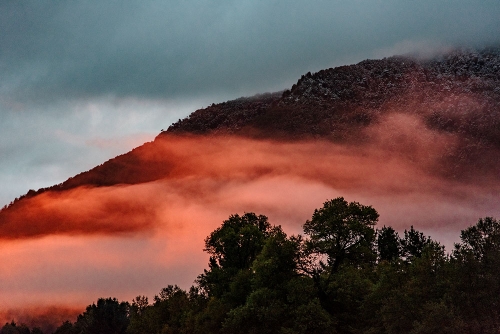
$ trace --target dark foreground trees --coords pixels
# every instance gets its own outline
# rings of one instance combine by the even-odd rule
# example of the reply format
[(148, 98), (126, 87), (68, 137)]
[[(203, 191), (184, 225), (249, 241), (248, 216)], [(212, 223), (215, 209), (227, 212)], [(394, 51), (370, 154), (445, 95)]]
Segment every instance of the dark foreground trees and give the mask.
[[(208, 267), (198, 278), (195, 285), (187, 292), (171, 284), (156, 296), (151, 304), (145, 296), (136, 297), (131, 303), (119, 302), (115, 299), (102, 299), (87, 308), (74, 324), (66, 322), (57, 329), (57, 334), (111, 333), (374, 333), (500, 333), (500, 223), (492, 218), (486, 218), (462, 232), (461, 239), (451, 254), (446, 254), (441, 245), (412, 227), (401, 237), (390, 227), (374, 228), (379, 214), (371, 207), (337, 198), (324, 203), (304, 225), (305, 236), (287, 236), (279, 226), (272, 226), (265, 216), (249, 213), (231, 216), (205, 239), (205, 250), (211, 255)], [(1, 333), (24, 333), (27, 328), (6, 323)]]
[(111, 334), (124, 334), (128, 326), (129, 322), (128, 316), (129, 304), (125, 302), (119, 302), (114, 298), (101, 298), (94, 304), (87, 306), (86, 310), (83, 314), (79, 315), (73, 329), (78, 333)]

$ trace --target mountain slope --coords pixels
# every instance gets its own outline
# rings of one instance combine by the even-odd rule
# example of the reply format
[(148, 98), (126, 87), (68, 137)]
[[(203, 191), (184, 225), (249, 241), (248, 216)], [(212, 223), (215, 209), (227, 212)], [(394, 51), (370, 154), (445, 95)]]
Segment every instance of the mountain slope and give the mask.
[[(160, 180), (181, 180), (203, 176), (230, 180), (247, 173), (253, 181), (264, 175), (275, 175), (287, 170), (294, 170), (297, 159), (316, 159), (304, 151), (288, 164), (249, 161), (252, 168), (243, 166), (241, 160), (245, 153), (274, 161), (273, 148), (278, 156), (294, 154), (293, 150), (302, 150), (302, 143), (320, 141), (320, 146), (327, 142), (334, 146), (330, 151), (348, 152), (363, 160), (367, 156), (372, 157), (363, 163), (378, 165), (380, 159), (390, 162), (395, 159), (406, 165), (414, 166), (432, 177), (460, 183), (496, 184), (499, 175), (500, 153), (500, 48), (479, 51), (459, 50), (432, 60), (419, 60), (401, 56), (375, 60), (366, 60), (355, 65), (333, 68), (302, 76), (291, 89), (278, 93), (269, 93), (213, 105), (196, 111), (158, 135), (154, 142), (147, 143), (88, 171), (77, 175), (58, 185), (29, 192), (0, 212), (0, 230), (9, 226), (8, 231), (13, 231), (21, 218), (16, 218), (19, 212), (26, 212), (32, 205), (28, 200), (44, 193), (61, 193), (75, 189), (144, 184)], [(216, 163), (217, 157), (232, 157), (224, 164), (235, 165), (234, 171)], [(314, 179), (313, 173), (301, 171), (293, 175)], [(38, 219), (36, 215), (28, 216), (22, 215), (22, 224)], [(241, 145), (241, 155), (225, 142), (231, 142), (235, 145)], [(67, 218), (59, 213), (46, 221)], [(77, 230), (86, 230), (83, 220)], [(286, 143), (297, 143), (292, 150)], [(55, 230), (67, 231), (63, 226)], [(318, 166), (310, 165), (312, 171)], [(230, 139), (236, 137), (246, 140)], [(330, 182), (323, 178), (321, 182)]]
[[(369, 126), (376, 124), (387, 114), (401, 113), (412, 115), (420, 119), (428, 129), (455, 136), (457, 141), (443, 157), (443, 163), (447, 164), (445, 173), (457, 176), (466, 176), (468, 168), (474, 167), (474, 172), (489, 171), (500, 163), (500, 97), (500, 48), (477, 51), (459, 50), (436, 59), (421, 61), (399, 56), (377, 60), (366, 60), (358, 64), (333, 68), (302, 76), (292, 88), (281, 93), (268, 93), (212, 105), (194, 112), (186, 118), (175, 123), (159, 135), (157, 139), (174, 134), (229, 134), (277, 140), (296, 140), (314, 138), (323, 138), (341, 143), (360, 144), (371, 139), (370, 134), (363, 131)], [(136, 174), (150, 175), (136, 182), (144, 182), (162, 176), (133, 170), (138, 167), (134, 158), (134, 150), (93, 169), (94, 175), (80, 175), (52, 189), (68, 189), (80, 184), (103, 185), (132, 182), (128, 176)], [(162, 164), (158, 160), (150, 164)]]
[(486, 49), (481, 51), (457, 51), (433, 60), (419, 61), (406, 57), (393, 57), (380, 60), (367, 60), (355, 65), (333, 68), (302, 76), (292, 88), (283, 92), (280, 98), (276, 93), (236, 100), (214, 105), (194, 112), (189, 117), (170, 126), (165, 133), (256, 133), (261, 136), (276, 138), (276, 132), (288, 138), (298, 138), (318, 136), (340, 139), (351, 136), (353, 127), (365, 126), (377, 121), (381, 114), (393, 111), (419, 114), (430, 128), (455, 133), (461, 133), (498, 147), (500, 143), (500, 131), (498, 127), (500, 119), (500, 49)]
[(491, 48), (480, 51), (459, 50), (432, 60), (420, 61), (406, 57), (393, 57), (380, 60), (367, 60), (355, 65), (333, 68), (302, 76), (292, 88), (283, 92), (281, 97), (277, 98), (276, 94), (227, 102), (196, 111), (187, 118), (174, 124), (164, 133), (232, 133), (260, 138), (287, 139), (327, 138), (336, 142), (362, 143), (372, 139), (364, 130), (368, 127), (381, 122), (385, 116), (396, 113), (410, 115), (422, 121), (428, 129), (453, 136), (456, 140), (443, 157), (443, 173), (452, 177), (471, 177), (470, 169), (474, 170), (473, 174), (494, 171), (500, 162), (500, 57), (500, 49)]

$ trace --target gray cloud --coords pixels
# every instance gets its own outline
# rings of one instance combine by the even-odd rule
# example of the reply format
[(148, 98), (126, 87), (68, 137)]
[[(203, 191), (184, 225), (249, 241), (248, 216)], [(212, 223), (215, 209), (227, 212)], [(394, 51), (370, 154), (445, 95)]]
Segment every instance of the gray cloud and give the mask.
[(201, 105), (207, 105), (208, 101), (195, 99), (188, 102), (180, 101), (142, 100), (131, 98), (105, 98), (54, 102), (51, 104), (38, 106), (21, 104), (17, 107), (8, 108), (0, 102), (0, 185), (0, 207), (32, 189), (50, 186), (61, 182), (68, 178), (93, 167), (117, 155), (124, 153), (145, 142), (153, 140), (163, 127), (186, 115)]
[(0, 180), (3, 185), (0, 194), (0, 206), (31, 189), (61, 182), (68, 177), (131, 149), (132, 145), (111, 151), (95, 144), (100, 139), (119, 141), (124, 137), (148, 133), (152, 137), (173, 122), (206, 105), (246, 95), (289, 88), (305, 72), (406, 52), (427, 55), (447, 47), (461, 45), (480, 46), (500, 42), (500, 3), (496, 0), (473, 2), (463, 0), (445, 1), (354, 0), (350, 1), (257, 1), (245, 0), (220, 2), (200, 0), (196, 1), (0, 1)]
[(74, 2), (5, 2), (0, 10), (2, 52), (0, 56), (2, 77), (1, 90), (20, 99), (28, 96), (34, 99), (100, 96), (104, 94), (161, 98), (207, 94), (245, 94), (283, 88), (303, 73), (348, 61), (354, 62), (373, 55), (374, 50), (390, 47), (404, 40), (429, 40), (449, 44), (479, 45), (497, 42), (500, 31), (498, 21), (500, 6), (497, 1), (421, 1), (393, 1), (228, 1), (221, 3), (210, 1), (187, 1), (104, 2), (96, 1)]

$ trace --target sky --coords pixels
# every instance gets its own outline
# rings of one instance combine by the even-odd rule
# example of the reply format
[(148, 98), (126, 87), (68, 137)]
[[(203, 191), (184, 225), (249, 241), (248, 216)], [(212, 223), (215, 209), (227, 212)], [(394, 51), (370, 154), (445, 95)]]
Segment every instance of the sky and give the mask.
[[(437, 0), (405, 1), (398, 0), (306, 1), (180, 1), (1, 1), (0, 9), (0, 207), (31, 189), (57, 184), (78, 173), (87, 170), (154, 138), (161, 130), (199, 108), (243, 96), (289, 88), (305, 73), (375, 58), (408, 53), (421, 57), (428, 57), (453, 47), (481, 47), (500, 43), (500, 3), (496, 0), (468, 1)], [(198, 274), (205, 259), (197, 259), (191, 268), (182, 267), (182, 254), (175, 262), (175, 270), (159, 266), (145, 267), (143, 259), (157, 252), (168, 254), (173, 248), (162, 243), (164, 231), (150, 238), (114, 239), (108, 235), (94, 237), (95, 245), (103, 245), (103, 252), (90, 248), (85, 237), (56, 236), (1, 246), (14, 266), (11, 272), (2, 274), (12, 292), (7, 299), (0, 300), (0, 307), (23, 302), (26, 292), (38, 291), (38, 303), (47, 295), (59, 295), (53, 300), (60, 303), (67, 295), (81, 303), (88, 303), (88, 291), (102, 294), (106, 287), (121, 296), (150, 292), (141, 290), (140, 275), (131, 275), (135, 283), (126, 292), (113, 290), (110, 277), (124, 272), (118, 264), (127, 262), (115, 254), (124, 253), (129, 255), (130, 272), (142, 272), (152, 288), (161, 288), (160, 277), (168, 271), (173, 281)], [(72, 273), (61, 277), (67, 283), (82, 275), (81, 268), (100, 268), (101, 263), (91, 264), (92, 255), (77, 259), (84, 264), (78, 269), (74, 258), (62, 256), (60, 265), (48, 264), (40, 277), (24, 276), (36, 263), (14, 261), (18, 257), (29, 259), (42, 245), (47, 258), (71, 248), (70, 255), (86, 253), (117, 263), (114, 269), (102, 271), (91, 279), (78, 279), (84, 289), (47, 280), (51, 273), (59, 272), (64, 263)], [(297, 211), (304, 215), (327, 199), (330, 190), (321, 183), (307, 184), (295, 178), (276, 181), (284, 194), (291, 184), (300, 185), (316, 196), (301, 199), (309, 204)], [(210, 227), (179, 233), (178, 240), (191, 240), (193, 231), (201, 243)], [(232, 206), (226, 206), (209, 213), (215, 222), (232, 213)], [(182, 207), (192, 207), (185, 215), (195, 215), (201, 204), (190, 204), (173, 195), (172, 201), (182, 201)], [(144, 247), (144, 253), (134, 255), (133, 247)], [(486, 209), (491, 201), (487, 199), (482, 202)], [(183, 254), (178, 241), (176, 253)], [(281, 198), (277, 192), (269, 198)], [(265, 187), (257, 182), (254, 187)]]

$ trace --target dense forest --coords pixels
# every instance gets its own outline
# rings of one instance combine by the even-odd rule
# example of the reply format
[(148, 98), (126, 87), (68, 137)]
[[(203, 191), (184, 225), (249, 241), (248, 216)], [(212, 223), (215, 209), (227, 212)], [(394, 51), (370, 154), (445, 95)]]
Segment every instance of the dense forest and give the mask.
[[(460, 240), (449, 253), (436, 241), (410, 226), (401, 236), (391, 227), (376, 227), (379, 215), (374, 208), (339, 197), (324, 203), (303, 226), (304, 235), (287, 236), (280, 226), (272, 226), (266, 216), (249, 213), (232, 215), (205, 239), (205, 250), (210, 256), (208, 266), (187, 292), (175, 285), (168, 285), (150, 302), (146, 296), (138, 296), (132, 302), (120, 301), (114, 298), (101, 298), (80, 314), (74, 323), (67, 321), (55, 330), (55, 334), (174, 333), (452, 333), (498, 333), (500, 329), (500, 222), (490, 217), (485, 218), (461, 232)], [(3, 325), (0, 333), (43, 333), (40, 329), (13, 322)]]

